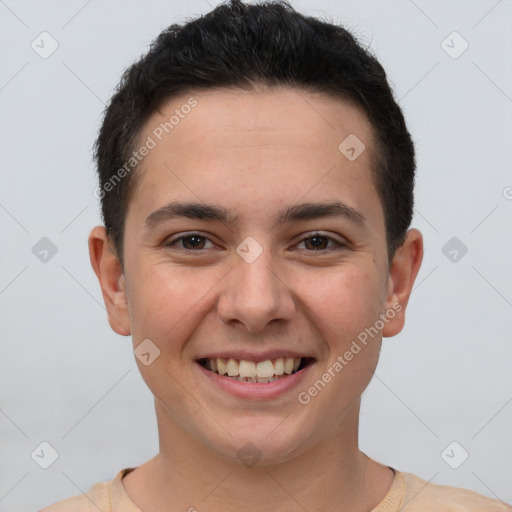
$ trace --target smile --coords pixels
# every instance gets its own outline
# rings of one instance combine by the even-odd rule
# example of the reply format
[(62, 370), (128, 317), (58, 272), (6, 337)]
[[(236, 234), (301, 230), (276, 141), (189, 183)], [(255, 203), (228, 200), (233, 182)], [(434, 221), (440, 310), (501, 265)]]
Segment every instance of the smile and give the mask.
[(234, 380), (242, 382), (257, 383), (270, 383), (285, 378), (298, 372), (314, 361), (310, 358), (296, 357), (280, 357), (282, 358), (269, 359), (262, 361), (253, 361), (241, 359), (228, 358), (213, 358), (215, 359), (203, 358), (198, 361), (204, 368), (218, 375)]

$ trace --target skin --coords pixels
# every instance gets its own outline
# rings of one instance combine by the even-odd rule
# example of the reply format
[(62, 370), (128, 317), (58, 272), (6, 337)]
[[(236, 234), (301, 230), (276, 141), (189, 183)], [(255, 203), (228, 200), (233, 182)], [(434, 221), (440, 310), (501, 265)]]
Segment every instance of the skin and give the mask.
[[(397, 335), (403, 328), (407, 303), (423, 257), (422, 233), (413, 228), (388, 266), (383, 208), (370, 174), (375, 145), (371, 126), (359, 107), (320, 94), (285, 88), (274, 90), (261, 88), (250, 91), (220, 89), (175, 97), (150, 118), (140, 136), (141, 142), (193, 95), (199, 104), (146, 156), (126, 215), (123, 269), (102, 226), (94, 227), (89, 237), (90, 260), (99, 279), (111, 326), (119, 335), (132, 335), (134, 348), (149, 338), (161, 353), (148, 367), (136, 359), (141, 374), (154, 396), (159, 432), (159, 454), (122, 479), (129, 498), (145, 512), (171, 510), (228, 511), (267, 511), (269, 502), (279, 511), (368, 512), (382, 500), (392, 485), (393, 471), (362, 453), (357, 445), (360, 400), (378, 363), (382, 338)], [(316, 359), (305, 382), (282, 397), (264, 400), (242, 399), (220, 391), (198, 373), (196, 359), (203, 354), (242, 348), (250, 350), (287, 349), (305, 352)], [(236, 224), (181, 218), (168, 220), (149, 231), (144, 229), (145, 217), (171, 200), (192, 201), (221, 205), (239, 217)], [(367, 220), (365, 228), (338, 216), (276, 225), (275, 214), (288, 205), (337, 199), (361, 212)], [(297, 392), (307, 390), (347, 351), (357, 336), (396, 304), (403, 306), (375, 337), (305, 406), (297, 401)], [(352, 132), (365, 144), (366, 149), (355, 161), (349, 161), (337, 147)], [(235, 250), (248, 235), (254, 238), (264, 251), (254, 262), (248, 264)], [(250, 441), (262, 453), (257, 465), (247, 468), (237, 457), (237, 452)], [(199, 230), (198, 249), (187, 239), (166, 248), (164, 243)], [(318, 229), (322, 237), (317, 251), (310, 240)]]

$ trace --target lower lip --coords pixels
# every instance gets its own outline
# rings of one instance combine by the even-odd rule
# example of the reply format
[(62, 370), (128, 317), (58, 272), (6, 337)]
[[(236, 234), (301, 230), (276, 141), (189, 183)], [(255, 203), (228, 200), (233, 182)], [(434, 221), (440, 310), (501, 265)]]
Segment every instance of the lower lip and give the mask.
[(227, 377), (225, 377), (206, 369), (201, 364), (196, 363), (202, 374), (212, 383), (224, 391), (241, 398), (250, 399), (269, 399), (276, 398), (290, 391), (298, 386), (309, 372), (314, 363), (311, 363), (301, 370), (295, 373), (272, 382), (266, 383), (261, 383), (243, 382)]

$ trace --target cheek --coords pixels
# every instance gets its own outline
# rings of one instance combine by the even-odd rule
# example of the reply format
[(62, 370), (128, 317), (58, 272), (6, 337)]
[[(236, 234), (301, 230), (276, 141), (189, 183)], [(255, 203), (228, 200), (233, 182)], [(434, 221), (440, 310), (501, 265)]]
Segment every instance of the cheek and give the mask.
[(327, 366), (337, 376), (332, 379), (333, 384), (330, 389), (334, 401), (341, 410), (364, 391), (371, 379), (378, 362), (381, 345), (381, 337), (374, 327), (381, 311), (382, 303), (382, 292), (377, 275), (371, 272), (365, 272), (358, 268), (339, 276), (329, 290), (330, 299), (324, 309), (324, 318), (327, 328), (323, 333), (327, 342), (330, 354)]
[(216, 284), (220, 282), (224, 273), (211, 267), (186, 267), (174, 268), (168, 263), (153, 262), (145, 267), (141, 265), (132, 279), (133, 287), (136, 291), (131, 297), (132, 331), (135, 344), (146, 338), (151, 339), (163, 351), (181, 350), (183, 342), (188, 339), (199, 324), (198, 316), (205, 314), (205, 308), (212, 307), (211, 302)]
[(331, 351), (338, 349), (343, 350), (346, 345), (363, 330), (373, 324), (378, 317), (382, 306), (382, 293), (377, 276), (373, 273), (354, 266), (326, 273), (325, 278), (312, 279), (303, 285), (304, 295), (307, 299), (306, 306), (311, 309), (317, 319), (315, 323), (322, 328), (322, 334), (329, 343)]
[(212, 286), (199, 277), (197, 269), (172, 269), (170, 263), (153, 262), (149, 265), (138, 264), (137, 272), (131, 274), (131, 281), (134, 292), (131, 298), (131, 321), (134, 350), (144, 340), (148, 339), (157, 347), (158, 355), (149, 365), (143, 364), (138, 358), (136, 362), (143, 379), (156, 398), (163, 403), (170, 405), (173, 414), (192, 417), (200, 412), (194, 408), (199, 407), (196, 401), (190, 402), (189, 391), (179, 383), (183, 381), (183, 373), (189, 369), (180, 363), (184, 346), (199, 324), (197, 314), (206, 298), (205, 294)]
[(369, 336), (365, 330), (373, 326), (381, 313), (382, 293), (378, 277), (375, 273), (354, 269), (349, 272), (332, 273), (328, 278), (309, 283), (310, 308), (314, 311), (312, 317), (319, 332), (319, 338), (324, 340), (323, 344), (327, 352), (325, 361), (323, 361), (319, 373), (304, 385), (303, 391), (317, 393), (310, 401), (318, 411), (311, 414), (325, 419), (322, 429), (326, 432), (340, 424), (349, 408), (362, 394), (371, 380), (379, 359), (381, 344), (380, 334)]

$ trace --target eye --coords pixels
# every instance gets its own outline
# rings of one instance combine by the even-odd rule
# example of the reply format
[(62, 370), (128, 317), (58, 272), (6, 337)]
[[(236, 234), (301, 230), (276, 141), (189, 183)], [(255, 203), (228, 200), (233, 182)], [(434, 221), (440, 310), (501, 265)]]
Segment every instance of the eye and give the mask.
[(314, 233), (314, 234), (303, 239), (298, 245), (305, 243), (305, 247), (310, 251), (323, 251), (327, 249), (326, 244), (330, 241), (334, 242), (335, 246), (340, 247), (346, 247), (346, 245), (338, 241), (332, 237), (318, 233)]
[[(197, 252), (209, 248), (204, 245), (210, 241), (213, 247), (217, 247), (209, 238), (198, 233), (191, 233), (170, 240), (164, 243), (164, 247), (182, 249), (189, 252)], [(296, 245), (304, 243), (305, 247), (308, 252), (321, 252), (329, 249), (346, 247), (346, 244), (338, 241), (332, 237), (319, 233), (315, 233), (303, 239)], [(328, 246), (329, 242), (334, 243), (334, 246)]]
[(211, 240), (206, 237), (201, 235), (197, 233), (190, 233), (190, 234), (181, 236), (177, 238), (165, 242), (165, 247), (173, 247), (178, 245), (176, 244), (180, 244), (178, 248), (183, 249), (188, 251), (201, 250), (205, 249), (205, 241), (209, 241), (215, 246)]

